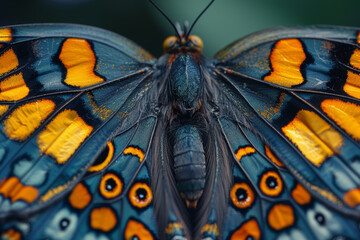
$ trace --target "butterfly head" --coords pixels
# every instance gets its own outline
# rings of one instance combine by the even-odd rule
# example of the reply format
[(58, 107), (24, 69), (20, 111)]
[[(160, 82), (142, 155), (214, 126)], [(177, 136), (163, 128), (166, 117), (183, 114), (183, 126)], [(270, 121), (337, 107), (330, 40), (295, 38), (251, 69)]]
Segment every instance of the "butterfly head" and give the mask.
[(170, 36), (165, 39), (163, 43), (163, 48), (165, 52), (166, 53), (187, 52), (201, 52), (203, 47), (203, 43), (200, 37), (193, 35), (188, 36), (180, 35), (180, 37), (176, 36)]

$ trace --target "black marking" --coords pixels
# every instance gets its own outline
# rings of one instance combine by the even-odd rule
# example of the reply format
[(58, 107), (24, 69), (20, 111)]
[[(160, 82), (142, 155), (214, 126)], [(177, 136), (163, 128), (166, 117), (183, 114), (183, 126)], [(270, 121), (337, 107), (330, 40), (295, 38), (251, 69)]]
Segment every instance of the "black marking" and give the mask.
[(320, 213), (316, 213), (315, 216), (315, 220), (322, 226), (324, 226), (326, 224), (326, 220), (324, 215)]
[(147, 192), (144, 188), (140, 188), (136, 190), (136, 194), (138, 199), (142, 201), (144, 201), (147, 197)]
[(64, 218), (60, 221), (59, 226), (62, 231), (63, 231), (67, 229), (70, 224), (70, 220), (68, 218)]
[(113, 191), (114, 189), (114, 187), (115, 189), (117, 185), (115, 181), (113, 180), (115, 179), (109, 178), (111, 179), (107, 179), (106, 182), (106, 191)]
[(275, 177), (271, 176), (266, 179), (266, 184), (269, 188), (274, 189), (276, 189), (278, 185), (277, 180)]

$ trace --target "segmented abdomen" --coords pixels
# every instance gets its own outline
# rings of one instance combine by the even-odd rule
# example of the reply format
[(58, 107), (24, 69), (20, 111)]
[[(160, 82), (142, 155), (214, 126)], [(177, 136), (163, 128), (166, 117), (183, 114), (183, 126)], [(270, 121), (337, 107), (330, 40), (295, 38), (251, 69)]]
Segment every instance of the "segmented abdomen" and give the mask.
[(185, 200), (188, 207), (196, 207), (197, 202), (200, 198), (204, 189), (206, 172), (204, 150), (201, 138), (197, 128), (191, 125), (183, 125), (177, 129), (175, 133), (174, 150), (173, 152), (174, 156), (174, 168), (178, 191), (180, 192), (181, 197)]

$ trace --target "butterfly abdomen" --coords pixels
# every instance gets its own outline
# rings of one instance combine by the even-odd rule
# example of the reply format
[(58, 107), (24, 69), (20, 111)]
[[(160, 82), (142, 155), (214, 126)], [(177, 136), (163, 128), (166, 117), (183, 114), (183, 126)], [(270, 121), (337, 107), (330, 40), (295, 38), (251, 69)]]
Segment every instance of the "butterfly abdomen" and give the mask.
[(205, 184), (206, 169), (205, 164), (205, 158), (203, 144), (199, 133), (196, 127), (191, 125), (183, 125), (178, 128), (175, 133), (173, 153), (174, 157), (174, 172), (178, 190), (181, 196), (186, 202), (188, 207), (195, 207), (203, 192)]

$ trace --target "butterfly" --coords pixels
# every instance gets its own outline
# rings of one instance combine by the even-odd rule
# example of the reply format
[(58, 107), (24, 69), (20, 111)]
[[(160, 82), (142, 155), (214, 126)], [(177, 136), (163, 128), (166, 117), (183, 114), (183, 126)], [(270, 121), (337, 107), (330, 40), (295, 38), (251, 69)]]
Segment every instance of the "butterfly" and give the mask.
[(360, 239), (360, 28), (321, 26), (276, 28), (256, 33), (236, 41), (218, 52), (211, 60), (201, 54), (203, 44), (200, 38), (190, 33), (197, 20), (214, 1), (212, 0), (190, 27), (186, 26), (183, 31), (172, 23), (177, 33), (164, 41), (164, 55), (157, 59), (133, 42), (117, 34), (89, 26), (66, 24), (41, 24), (4, 27), (0, 29), (0, 232), (1, 239), (127, 239), (278, 239)]

